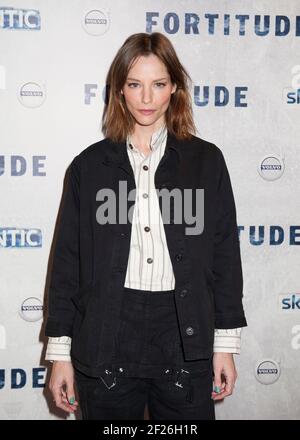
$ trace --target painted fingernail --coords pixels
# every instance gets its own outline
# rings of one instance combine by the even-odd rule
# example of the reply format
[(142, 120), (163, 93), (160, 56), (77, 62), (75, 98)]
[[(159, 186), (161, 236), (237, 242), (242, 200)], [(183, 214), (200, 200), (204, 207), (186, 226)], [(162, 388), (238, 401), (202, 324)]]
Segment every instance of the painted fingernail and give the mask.
[(216, 393), (220, 393), (220, 391), (221, 391), (219, 386), (215, 386), (214, 389), (214, 390)]
[(70, 405), (71, 404), (74, 404), (75, 400), (75, 397), (71, 397), (69, 400)]

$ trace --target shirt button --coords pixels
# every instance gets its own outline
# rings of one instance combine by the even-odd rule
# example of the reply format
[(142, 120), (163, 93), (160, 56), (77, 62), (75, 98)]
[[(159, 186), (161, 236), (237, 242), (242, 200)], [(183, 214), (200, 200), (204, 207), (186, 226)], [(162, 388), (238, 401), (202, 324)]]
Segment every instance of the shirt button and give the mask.
[(144, 170), (148, 170), (149, 169), (147, 165), (144, 165), (143, 168)]
[(183, 289), (180, 293), (180, 297), (185, 297), (186, 296), (188, 292), (187, 289)]
[(186, 330), (186, 334), (189, 335), (193, 335), (194, 333), (194, 329), (192, 327), (188, 327)]
[(143, 196), (143, 198), (148, 198), (148, 194), (146, 193), (144, 193)]
[(147, 261), (149, 264), (153, 262), (153, 259), (151, 258), (147, 258)]
[(147, 226), (143, 229), (147, 232), (151, 231), (150, 230), (150, 227)]
[(181, 261), (182, 259), (182, 254), (177, 254), (175, 257), (176, 261)]

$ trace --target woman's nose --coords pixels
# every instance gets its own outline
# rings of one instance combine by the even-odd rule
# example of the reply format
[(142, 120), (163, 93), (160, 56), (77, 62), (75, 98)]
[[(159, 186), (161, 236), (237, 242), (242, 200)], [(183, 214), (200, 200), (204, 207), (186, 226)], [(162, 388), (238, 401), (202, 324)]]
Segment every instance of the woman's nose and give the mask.
[(152, 96), (151, 89), (145, 88), (144, 87), (142, 94), (142, 101), (143, 103), (147, 103), (151, 102), (152, 98)]

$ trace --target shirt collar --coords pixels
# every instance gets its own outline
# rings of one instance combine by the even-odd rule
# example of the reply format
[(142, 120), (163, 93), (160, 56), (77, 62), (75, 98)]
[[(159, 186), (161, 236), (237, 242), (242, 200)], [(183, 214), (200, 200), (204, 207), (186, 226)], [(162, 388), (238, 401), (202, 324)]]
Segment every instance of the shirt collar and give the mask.
[[(152, 151), (156, 150), (166, 138), (167, 136), (167, 127), (165, 123), (163, 125), (152, 134), (150, 142), (150, 147)], [(139, 149), (133, 144), (130, 134), (129, 136), (128, 134), (126, 142), (127, 146), (127, 149), (129, 149), (132, 151), (138, 151), (139, 153)]]

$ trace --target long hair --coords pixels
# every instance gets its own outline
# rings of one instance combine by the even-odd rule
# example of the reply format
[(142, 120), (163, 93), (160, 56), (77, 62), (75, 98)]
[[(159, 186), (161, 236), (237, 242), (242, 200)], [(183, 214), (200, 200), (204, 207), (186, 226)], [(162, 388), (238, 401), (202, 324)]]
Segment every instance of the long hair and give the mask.
[(125, 99), (121, 91), (126, 81), (129, 70), (136, 59), (140, 56), (156, 55), (164, 64), (170, 76), (172, 84), (177, 84), (176, 91), (172, 94), (168, 108), (165, 115), (165, 119), (167, 128), (177, 139), (188, 139), (196, 132), (196, 128), (193, 119), (191, 97), (188, 89), (191, 78), (180, 62), (173, 46), (169, 39), (158, 31), (151, 34), (143, 33), (135, 33), (128, 37), (118, 51), (109, 69), (106, 80), (106, 101), (102, 118), (102, 130), (104, 135), (113, 141), (118, 142), (124, 141), (129, 133), (133, 132), (135, 121), (131, 114), (127, 109)]

